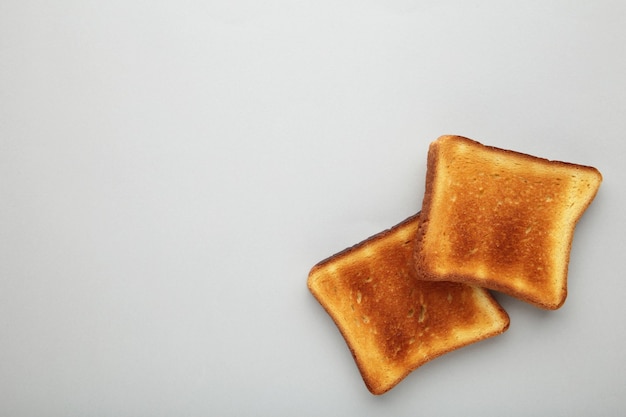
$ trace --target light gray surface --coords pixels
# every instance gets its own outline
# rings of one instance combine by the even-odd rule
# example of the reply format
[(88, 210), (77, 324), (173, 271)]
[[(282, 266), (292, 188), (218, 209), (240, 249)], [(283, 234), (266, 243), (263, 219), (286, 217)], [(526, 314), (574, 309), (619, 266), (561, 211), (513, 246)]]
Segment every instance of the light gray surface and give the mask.
[[(626, 413), (625, 255), (626, 153), (626, 2), (614, 1), (439, 2), (435, 1), (264, 2), (246, 1), (9, 1), (0, 3), (0, 414), (15, 416), (159, 415), (440, 416), (476, 415), (616, 415)], [(578, 225), (571, 254), (568, 301), (561, 310), (547, 313), (504, 296), (497, 296), (512, 318), (507, 334), (455, 352), (421, 367), (383, 398), (368, 394), (338, 330), (305, 288), (309, 268), (318, 261), (404, 219), (421, 208), (428, 143), (446, 133), (461, 134), (491, 145), (598, 167), (605, 177), (599, 194)]]

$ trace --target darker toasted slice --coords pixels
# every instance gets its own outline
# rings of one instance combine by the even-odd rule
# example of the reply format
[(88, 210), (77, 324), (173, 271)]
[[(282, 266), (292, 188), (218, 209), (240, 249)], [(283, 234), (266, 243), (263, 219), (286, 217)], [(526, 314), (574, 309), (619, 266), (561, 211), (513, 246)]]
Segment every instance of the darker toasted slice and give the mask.
[(565, 300), (567, 292), (567, 275), (571, 243), (576, 224), (597, 193), (602, 177), (598, 170), (591, 167), (549, 160), (511, 151), (485, 146), (473, 140), (456, 136), (443, 136), (431, 144), (429, 151), (425, 194), (423, 202), (422, 221), (416, 238), (415, 265), (421, 278), (433, 281), (452, 281), (476, 285), (503, 292), (545, 309), (558, 309)]
[(417, 279), (412, 259), (415, 235), (419, 224), (419, 216), (415, 215), (390, 229), (380, 233), (315, 265), (309, 274), (308, 285), (311, 292), (333, 319), (346, 341), (366, 385), (373, 394), (383, 394), (392, 388), (417, 367), (443, 354), (467, 345), (504, 332), (509, 327), (509, 317), (488, 291), (478, 287), (446, 282), (429, 282)]

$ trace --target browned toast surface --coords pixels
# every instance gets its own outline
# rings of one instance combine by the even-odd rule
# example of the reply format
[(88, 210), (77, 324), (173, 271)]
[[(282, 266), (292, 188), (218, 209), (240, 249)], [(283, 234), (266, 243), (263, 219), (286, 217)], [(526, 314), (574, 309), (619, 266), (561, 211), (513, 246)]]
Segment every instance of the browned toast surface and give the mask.
[(416, 278), (413, 260), (414, 239), (419, 223), (419, 216), (415, 215), (390, 229), (380, 233), (315, 265), (309, 274), (308, 287), (335, 322), (347, 342), (367, 387), (373, 394), (381, 394), (392, 388), (413, 370), (426, 362), (443, 354), (466, 345), (501, 333), (508, 328), (509, 319), (506, 313), (485, 289), (457, 283), (423, 281)]
[(504, 292), (545, 309), (555, 309), (563, 305), (567, 292), (567, 273), (571, 243), (576, 223), (595, 196), (602, 180), (601, 173), (591, 167), (543, 159), (520, 153), (486, 146), (466, 138), (455, 136), (444, 136), (432, 143), (429, 149), (426, 188), (422, 211), (422, 221), (416, 241), (415, 261), (419, 275), (428, 280), (464, 282)]

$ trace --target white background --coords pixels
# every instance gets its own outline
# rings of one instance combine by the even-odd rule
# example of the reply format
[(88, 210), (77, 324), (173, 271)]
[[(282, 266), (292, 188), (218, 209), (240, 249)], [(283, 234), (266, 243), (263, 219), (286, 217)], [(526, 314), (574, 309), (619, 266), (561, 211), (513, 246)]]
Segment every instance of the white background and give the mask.
[[(248, 1), (21, 1), (0, 2), (0, 414), (10, 416), (289, 416), (416, 416), (501, 415), (606, 416), (626, 413), (625, 239), (626, 169), (626, 3), (622, 1)], [(369, 394), (335, 325), (305, 288), (308, 271), (318, 261), (398, 222), (421, 209), (428, 144), (441, 134), (461, 134), (490, 145), (597, 167), (605, 177), (600, 192), (578, 225), (571, 253), (568, 300), (560, 310), (548, 313), (502, 295), (497, 296), (512, 318), (506, 334), (452, 353), (421, 367), (382, 398)]]

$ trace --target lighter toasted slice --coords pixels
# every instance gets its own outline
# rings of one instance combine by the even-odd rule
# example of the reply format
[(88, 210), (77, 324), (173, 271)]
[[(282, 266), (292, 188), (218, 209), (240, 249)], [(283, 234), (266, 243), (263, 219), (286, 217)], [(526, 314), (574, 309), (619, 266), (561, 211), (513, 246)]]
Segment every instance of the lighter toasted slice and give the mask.
[(602, 177), (598, 170), (591, 167), (549, 160), (511, 151), (485, 146), (473, 140), (456, 136), (443, 136), (431, 144), (429, 151), (425, 194), (422, 211), (422, 221), (416, 239), (415, 263), (421, 278), (436, 281), (453, 281), (477, 285), (503, 292), (545, 309), (557, 309), (564, 303), (567, 293), (567, 276), (571, 244), (576, 224), (597, 193)]
[(462, 284), (429, 282), (416, 279), (412, 258), (415, 237), (420, 217), (415, 215), (390, 229), (380, 233), (319, 263), (312, 268), (308, 280), (308, 288), (333, 319), (346, 341), (366, 385), (373, 394), (383, 394), (396, 385), (414, 369), (443, 354), (477, 341), (500, 334), (509, 327), (509, 317), (487, 290)]

